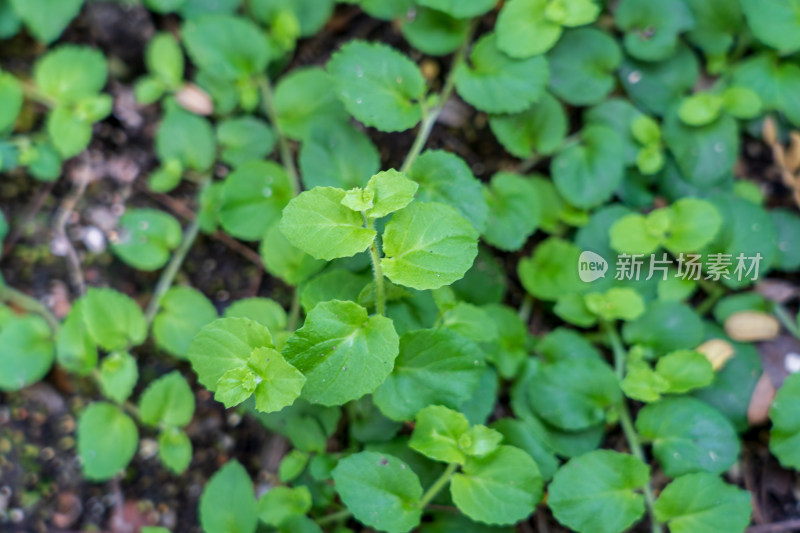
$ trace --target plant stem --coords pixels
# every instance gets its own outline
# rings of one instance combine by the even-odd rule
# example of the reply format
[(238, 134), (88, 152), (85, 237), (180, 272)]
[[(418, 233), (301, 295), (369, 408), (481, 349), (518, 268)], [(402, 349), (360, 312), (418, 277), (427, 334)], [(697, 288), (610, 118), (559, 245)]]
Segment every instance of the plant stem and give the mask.
[[(635, 429), (627, 403), (623, 395), (618, 406), (620, 424), (629, 446), (633, 455), (644, 463), (648, 464), (638, 435)], [(614, 354), (614, 365), (618, 379), (623, 380), (625, 372), (626, 352), (615, 326), (609, 322), (603, 322), (603, 327), (606, 332)], [(655, 500), (649, 480), (644, 487), (644, 494), (645, 502), (651, 521), (652, 533), (663, 533), (662, 526), (655, 516), (654, 510)]]
[(13, 305), (21, 309), (41, 316), (48, 324), (54, 334), (60, 329), (60, 322), (50, 311), (44, 304), (22, 292), (5, 285), (0, 285), (0, 300)]
[(332, 523), (342, 521), (348, 518), (352, 515), (352, 512), (347, 509), (342, 509), (342, 510), (335, 512), (320, 518), (316, 520), (317, 525), (321, 526)]
[(384, 278), (380, 261), (380, 252), (378, 248), (377, 234), (370, 246), (370, 256), (371, 256), (375, 285), (375, 299), (376, 313), (382, 316), (385, 316), (385, 301), (386, 303)]
[(697, 313), (702, 316), (709, 312), (719, 300), (726, 292), (722, 286), (715, 285), (709, 290), (711, 291), (706, 298), (696, 308)]
[(789, 313), (785, 307), (780, 304), (774, 303), (773, 312), (784, 327), (794, 336), (800, 340), (800, 325), (798, 324), (798, 320), (794, 319)]
[(457, 470), (459, 465), (451, 462), (439, 478), (429, 487), (420, 500), (419, 506), (424, 509), (436, 496), (450, 481), (450, 480)]
[[(148, 329), (160, 308), (162, 299), (171, 286), (199, 232), (200, 226), (200, 217), (196, 216), (189, 224), (184, 232), (183, 238), (181, 243), (174, 253), (168, 265), (162, 273), (147, 307), (145, 314), (146, 321)], [(210, 178), (206, 178), (202, 184), (198, 193), (198, 199), (210, 181)]]
[(466, 56), (478, 21), (473, 21), (461, 46), (455, 54), (448, 74), (435, 106), (427, 108), (423, 100), (422, 105), (423, 117), (415, 140), (401, 167), (400, 172), (407, 172), (424, 148), (433, 128), (454, 90), (455, 86), (455, 75), (458, 66), (466, 60)]
[(258, 84), (261, 91), (264, 106), (264, 110), (277, 136), (281, 161), (291, 179), (293, 190), (293, 195), (297, 196), (301, 190), (299, 175), (294, 159), (289, 146), (288, 140), (281, 128), (277, 119), (277, 112), (274, 103), (274, 93), (270, 82), (267, 76), (261, 76), (258, 80)]
[(300, 297), (298, 287), (294, 287), (292, 300), (287, 322), (287, 331), (292, 332), (297, 329), (297, 325), (299, 321), (300, 309)]
[(527, 325), (530, 319), (531, 313), (533, 308), (534, 300), (530, 294), (526, 292), (520, 307), (518, 313), (519, 318)]

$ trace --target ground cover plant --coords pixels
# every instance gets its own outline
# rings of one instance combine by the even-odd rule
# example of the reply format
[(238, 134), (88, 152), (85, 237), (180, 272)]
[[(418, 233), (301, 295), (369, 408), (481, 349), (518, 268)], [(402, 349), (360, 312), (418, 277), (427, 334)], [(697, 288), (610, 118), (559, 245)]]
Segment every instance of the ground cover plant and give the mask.
[(113, 3), (78, 0), (0, 0), (0, 386), (0, 525), (4, 531), (278, 532), (484, 532), (529, 531), (721, 533), (800, 530), (797, 474), (800, 464), (800, 215), (800, 22), (796, 0), (691, 0), (469, 0), (149, 0)]

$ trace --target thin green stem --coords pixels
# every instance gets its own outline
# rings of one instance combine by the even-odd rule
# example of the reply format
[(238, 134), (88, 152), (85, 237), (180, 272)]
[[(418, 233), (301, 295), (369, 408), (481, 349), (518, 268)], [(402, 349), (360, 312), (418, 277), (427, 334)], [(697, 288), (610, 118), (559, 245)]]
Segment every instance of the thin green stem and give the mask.
[(774, 303), (773, 312), (784, 327), (794, 336), (800, 340), (800, 324), (798, 324), (798, 320), (792, 317), (785, 307), (780, 304)]
[(427, 108), (424, 100), (422, 104), (423, 118), (414, 142), (401, 167), (401, 172), (407, 172), (424, 148), (434, 126), (455, 88), (455, 74), (458, 68), (466, 59), (467, 52), (471, 43), (473, 34), (477, 25), (477, 21), (473, 21), (467, 33), (461, 46), (454, 56), (451, 67), (442, 89), (438, 96), (438, 100), (433, 107)]
[(352, 512), (346, 509), (342, 509), (342, 510), (335, 512), (320, 518), (316, 520), (317, 525), (321, 526), (326, 525), (332, 523), (343, 521), (349, 518), (352, 514)]
[(458, 468), (458, 463), (450, 463), (448, 466), (439, 478), (429, 487), (420, 500), (419, 506), (424, 509), (436, 496), (450, 481), (452, 477), (456, 472)]
[(296, 330), (299, 321), (300, 309), (300, 297), (299, 290), (295, 287), (294, 287), (292, 300), (287, 322), (287, 331), (292, 332)]
[[(370, 253), (374, 275), (375, 289), (375, 301), (376, 313), (382, 316), (385, 316), (385, 308), (386, 302), (384, 278), (380, 261), (380, 251), (378, 247), (378, 239), (377, 234), (370, 246)], [(372, 226), (374, 230), (374, 222)]]
[(710, 288), (711, 292), (708, 295), (696, 308), (697, 313), (702, 316), (708, 313), (725, 294), (726, 292), (723, 286), (716, 285)]
[(521, 305), (519, 309), (518, 314), (519, 318), (527, 325), (530, 319), (533, 307), (534, 301), (533, 297), (528, 293), (526, 292)]
[(258, 78), (258, 83), (261, 93), (264, 106), (264, 111), (269, 119), (271, 124), (275, 131), (278, 139), (278, 143), (281, 161), (291, 179), (294, 196), (297, 196), (301, 190), (299, 175), (287, 138), (283, 131), (277, 118), (277, 113), (274, 102), (274, 95), (270, 80), (265, 76)]
[(5, 285), (0, 285), (0, 301), (11, 304), (21, 309), (41, 316), (48, 324), (54, 334), (60, 329), (60, 322), (50, 311), (44, 304), (22, 292)]
[[(183, 238), (181, 243), (174, 253), (168, 265), (162, 273), (147, 307), (145, 314), (146, 322), (149, 327), (160, 308), (163, 297), (172, 285), (183, 263), (199, 232), (201, 217), (196, 215), (184, 232)], [(205, 188), (210, 181), (208, 177), (201, 186), (198, 195), (198, 199)]]
[[(636, 430), (626, 401), (624, 397), (620, 401), (618, 407), (621, 427), (633, 455), (647, 465), (647, 461), (638, 435)], [(609, 322), (604, 322), (602, 326), (606, 333), (614, 354), (614, 364), (617, 376), (621, 381), (624, 377), (627, 354), (615, 326)], [(663, 533), (662, 525), (657, 519), (654, 512), (655, 499), (652, 488), (649, 482), (644, 487), (644, 493), (645, 503), (650, 516), (652, 533)]]

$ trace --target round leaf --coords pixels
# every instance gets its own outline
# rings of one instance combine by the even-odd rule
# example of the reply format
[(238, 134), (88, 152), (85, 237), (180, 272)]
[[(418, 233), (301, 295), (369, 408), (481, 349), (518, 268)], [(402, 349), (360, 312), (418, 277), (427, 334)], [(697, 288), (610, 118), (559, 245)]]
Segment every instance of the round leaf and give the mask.
[(193, 337), (207, 324), (216, 319), (218, 315), (215, 307), (202, 293), (190, 287), (172, 287), (163, 297), (160, 303), (160, 310), (153, 320), (153, 335), (157, 345), (172, 355), (177, 357), (184, 358)]
[(489, 208), (489, 216), (484, 237), (487, 242), (502, 250), (511, 251), (520, 249), (531, 234), (535, 231), (539, 221), (538, 190), (530, 180), (516, 174), (502, 172), (493, 176), (489, 187), (485, 190), (485, 194)]
[(194, 396), (188, 383), (178, 371), (174, 371), (155, 380), (146, 388), (141, 397), (139, 402), (141, 422), (153, 426), (157, 426), (161, 424), (168, 426), (182, 427), (188, 425), (192, 418), (195, 408), (195, 401)]
[(363, 187), (371, 176), (380, 170), (380, 157), (376, 148), (368, 136), (348, 123), (331, 121), (315, 124), (304, 140), (300, 150), (299, 163), (303, 183), (308, 190), (318, 186), (328, 186), (349, 189), (356, 187)]
[(150, 271), (160, 269), (169, 261), (172, 251), (180, 244), (182, 237), (182, 228), (176, 219), (163, 211), (147, 208), (130, 209), (120, 218), (117, 238), (112, 244), (112, 251), (127, 264), (140, 270)]
[(93, 341), (102, 348), (108, 351), (120, 351), (143, 343), (147, 336), (147, 326), (144, 315), (135, 301), (125, 295), (110, 289), (89, 288), (86, 294), (81, 301), (81, 307), (83, 320)]
[(255, 533), (258, 523), (258, 510), (251, 479), (246, 471), (239, 462), (234, 460), (227, 463), (211, 477), (203, 490), (199, 505), (199, 519), (203, 530), (208, 532)]
[(17, 316), (7, 308), (0, 306), (0, 390), (7, 391), (19, 390), (40, 380), (50, 371), (55, 355), (55, 350), (52, 339), (52, 333), (47, 323), (41, 318), (37, 316)]
[(520, 158), (528, 158), (537, 153), (548, 155), (554, 152), (561, 144), (566, 136), (567, 128), (567, 119), (562, 105), (546, 91), (539, 100), (528, 109), (519, 113), (506, 115), (495, 115), (490, 118), (489, 123), (492, 131), (502, 145), (512, 154)]
[(126, 467), (135, 454), (138, 444), (138, 432), (134, 421), (116, 406), (102, 402), (92, 404), (83, 411), (79, 417), (77, 431), (77, 449), (82, 462), (83, 475), (88, 479), (96, 481), (104, 481), (110, 479)]
[(800, 470), (800, 432), (800, 390), (800, 374), (793, 374), (786, 379), (777, 394), (770, 408), (769, 415), (772, 425), (769, 444), (770, 451), (775, 455), (783, 466)]
[(551, 70), (549, 87), (554, 94), (571, 105), (593, 105), (601, 102), (615, 86), (614, 74), (623, 59), (619, 47), (612, 37), (602, 31), (592, 28), (581, 28), (566, 32), (555, 47), (548, 54)]
[(294, 69), (281, 78), (275, 88), (274, 101), (278, 125), (283, 133), (295, 140), (305, 140), (320, 124), (337, 123), (345, 123), (348, 119), (348, 115), (343, 105), (334, 92), (330, 90), (331, 78), (324, 70), (314, 67)]
[(270, 59), (271, 54), (265, 33), (254, 23), (247, 19), (231, 15), (213, 14), (193, 18), (185, 22), (182, 29), (183, 42), (192, 61), (201, 69), (223, 80), (236, 81), (264, 72)]
[(661, 493), (654, 507), (655, 516), (660, 521), (668, 524), (671, 533), (743, 533), (750, 522), (751, 512), (751, 495), (746, 491), (725, 483), (717, 476), (706, 473), (698, 473), (683, 476), (671, 482)]
[(85, 46), (63, 45), (47, 53), (36, 63), (34, 71), (34, 80), (40, 92), (63, 105), (74, 104), (87, 97), (93, 96), (100, 92), (106, 84), (107, 74), (107, 66), (105, 58), (98, 50)]

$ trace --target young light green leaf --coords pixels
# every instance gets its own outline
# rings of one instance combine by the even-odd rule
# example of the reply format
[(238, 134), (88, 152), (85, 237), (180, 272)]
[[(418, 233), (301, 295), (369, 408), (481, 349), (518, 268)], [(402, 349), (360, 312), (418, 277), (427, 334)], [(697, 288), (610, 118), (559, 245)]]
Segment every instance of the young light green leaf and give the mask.
[(265, 33), (254, 23), (248, 19), (231, 15), (205, 15), (185, 21), (182, 30), (183, 42), (192, 61), (201, 69), (219, 78), (233, 82), (251, 77), (264, 71), (272, 55)]
[(107, 74), (107, 63), (101, 52), (86, 46), (63, 45), (47, 53), (36, 64), (34, 70), (34, 80), (40, 92), (44, 95), (63, 105), (69, 105), (77, 103), (85, 98), (93, 96), (100, 92), (106, 84)]
[(770, 432), (769, 449), (775, 455), (783, 466), (800, 470), (800, 448), (796, 445), (800, 438), (800, 416), (798, 412), (800, 393), (800, 374), (791, 374), (784, 382), (782, 386), (778, 391), (770, 408), (769, 415), (773, 427)]
[(640, 294), (633, 289), (629, 288), (617, 288), (615, 287), (603, 293), (594, 292), (585, 295), (585, 301), (587, 309), (602, 319), (607, 321), (616, 320), (634, 320), (640, 316), (645, 310), (645, 304), (643, 299)]
[(464, 466), (463, 472), (453, 476), (450, 488), (453, 501), (462, 512), (474, 520), (492, 525), (512, 525), (524, 519), (532, 513), (542, 496), (543, 482), (535, 461), (525, 451), (509, 446), (501, 446), (490, 454), (482, 457), (470, 457)]
[(634, 456), (609, 450), (597, 450), (571, 460), (557, 471), (549, 487), (548, 504), (557, 520), (562, 524), (580, 533), (621, 533), (644, 515), (644, 497), (637, 492), (649, 482), (648, 466)]
[(739, 451), (739, 441), (735, 430), (725, 417), (712, 407), (697, 399), (686, 397), (665, 399), (647, 406), (639, 412), (636, 422), (636, 428), (644, 440), (652, 442), (654, 453), (667, 476), (674, 477), (689, 473), (702, 471), (717, 474), (724, 472), (736, 461)]
[(17, 316), (8, 307), (0, 306), (0, 391), (14, 391), (19, 390), (40, 380), (47, 374), (51, 367), (55, 356), (55, 349), (52, 339), (52, 333), (47, 323), (40, 317), (31, 315)]
[(717, 476), (709, 473), (697, 473), (682, 476), (671, 482), (661, 493), (654, 506), (655, 516), (659, 521), (668, 524), (671, 533), (743, 533), (750, 522), (751, 512), (751, 496), (748, 492), (726, 483)]
[(536, 56), (525, 59), (515, 59), (504, 54), (497, 48), (497, 35), (489, 34), (480, 39), (473, 47), (469, 57), (469, 63), (461, 63), (456, 67), (455, 76), (456, 87), (462, 98), (479, 109), (491, 113), (515, 113), (523, 111), (540, 98), (549, 79), (548, 61), (542, 56)]
[(493, 176), (489, 186), (484, 191), (489, 209), (489, 216), (483, 238), (490, 244), (502, 250), (511, 251), (520, 249), (531, 234), (535, 231), (539, 221), (539, 205), (538, 190), (531, 181), (517, 174), (501, 172)]
[(417, 412), (415, 427), (408, 445), (412, 449), (434, 460), (447, 463), (454, 463), (465, 464), (466, 456), (459, 446), (459, 438), (469, 430), (469, 423), (466, 417), (459, 412), (440, 405), (429, 405)]
[(273, 348), (272, 338), (268, 329), (255, 321), (244, 318), (223, 318), (218, 319), (202, 328), (192, 341), (187, 352), (187, 356), (198, 376), (198, 381), (210, 391), (216, 390), (217, 383), (224, 373), (232, 369), (246, 367), (254, 350), (261, 347)]
[(211, 477), (206, 485), (200, 498), (199, 511), (200, 523), (204, 531), (219, 532), (255, 533), (258, 523), (258, 509), (251, 479), (246, 471), (239, 462), (232, 460), (226, 464)]
[(475, 425), (461, 435), (458, 441), (459, 448), (465, 453), (470, 456), (481, 457), (485, 456), (496, 451), (503, 440), (502, 433), (483, 425)]
[(306, 382), (305, 376), (297, 369), (286, 361), (280, 353), (270, 348), (257, 348), (253, 352), (249, 365), (255, 371), (256, 379), (256, 384), (254, 388), (255, 406), (258, 411), (269, 413), (278, 411), (290, 405), (299, 397)]
[(656, 364), (656, 372), (669, 383), (667, 392), (676, 394), (680, 394), (707, 386), (714, 381), (714, 371), (708, 359), (702, 354), (693, 350), (679, 350), (660, 357)]
[(114, 253), (127, 264), (139, 270), (150, 271), (161, 269), (168, 261), (172, 251), (180, 244), (182, 237), (182, 230), (180, 225), (174, 217), (160, 210), (148, 208), (128, 209), (120, 219), (117, 236), (111, 247)]
[(385, 256), (381, 261), (384, 274), (395, 283), (421, 290), (438, 288), (450, 284), (463, 277), (472, 264), (477, 254), (477, 233), (471, 225), (459, 215), (456, 210), (446, 205), (434, 202), (414, 203), (395, 214), (387, 225), (383, 237), (383, 245)]
[(112, 478), (126, 467), (135, 454), (138, 444), (138, 432), (135, 422), (118, 407), (104, 402), (97, 402), (88, 406), (79, 416), (77, 431), (77, 449), (82, 462), (82, 472), (87, 479), (95, 481), (104, 481)]
[(344, 503), (357, 519), (367, 525), (389, 533), (406, 533), (419, 525), (421, 514), (419, 502), (423, 492), (418, 476), (401, 460), (391, 455), (365, 451), (351, 455), (340, 461), (333, 471), (334, 486)]
[(158, 456), (162, 463), (174, 474), (179, 475), (185, 471), (191, 462), (192, 456), (192, 445), (190, 440), (186, 433), (180, 429), (175, 427), (165, 428), (159, 435), (158, 440)]
[(355, 303), (336, 300), (319, 304), (309, 313), (303, 326), (287, 342), (283, 350), (284, 357), (308, 378), (302, 395), (309, 401), (326, 405), (340, 405), (374, 391), (390, 374), (399, 351), (399, 339), (390, 319), (380, 316), (368, 317), (366, 310)]
[(105, 357), (101, 363), (99, 373), (99, 384), (104, 396), (118, 403), (124, 402), (130, 395), (138, 380), (138, 367), (135, 359), (128, 352), (115, 352)]
[(240, 166), (226, 178), (222, 193), (222, 202), (220, 206), (219, 219), (224, 229), (233, 236), (246, 240), (257, 240), (263, 237), (269, 228), (279, 220), (283, 209), (287, 205), (293, 194), (290, 179), (283, 167), (271, 161), (251, 161)]
[(629, 359), (626, 375), (620, 384), (622, 390), (626, 396), (632, 399), (647, 403), (654, 402), (660, 399), (662, 394), (668, 391), (670, 384), (664, 377), (654, 371), (648, 363), (640, 359)]
[(188, 383), (178, 371), (174, 371), (153, 381), (144, 391), (139, 402), (141, 421), (145, 424), (156, 426), (160, 425), (182, 427), (188, 425), (192, 418), (195, 408), (195, 401), (194, 396)]
[(290, 518), (294, 516), (303, 516), (311, 509), (312, 503), (312, 497), (308, 487), (304, 486), (293, 487), (275, 486), (268, 490), (258, 501), (259, 519), (266, 524), (275, 527), (279, 527), (283, 524)]
[(469, 2), (465, 2), (457, 0), (417, 0), (419, 4), (448, 14), (457, 18), (472, 18), (483, 14), (491, 10), (497, 4), (496, 0), (476, 0)]
[(0, 71), (0, 132), (5, 132), (12, 129), (22, 109), (24, 99), (23, 92), (16, 78), (11, 74)]
[(85, 0), (9, 0), (14, 11), (25, 24), (27, 28), (38, 41), (48, 44), (57, 39), (68, 25), (79, 14)]
[(375, 127), (383, 131), (403, 131), (415, 126), (420, 120), (422, 116), (420, 101), (423, 97), (426, 89), (425, 80), (416, 65), (407, 57), (388, 45), (357, 40), (349, 42), (333, 55), (327, 66), (327, 70), (333, 80), (335, 88), (348, 111), (357, 119), (366, 125)]
[(187, 286), (171, 287), (160, 301), (160, 309), (153, 321), (153, 335), (156, 343), (160, 348), (177, 357), (184, 358), (193, 337), (199, 332), (202, 327), (219, 317), (215, 307), (207, 297), (197, 290)]
[(411, 420), (424, 406), (437, 404), (455, 409), (459, 408), (477, 389), (482, 374), (484, 354), (476, 344), (465, 337), (447, 329), (416, 330), (406, 333), (401, 337), (400, 354), (395, 363), (395, 369), (375, 392), (373, 400), (385, 415), (394, 420)]
[(417, 183), (411, 180), (404, 174), (393, 169), (374, 175), (367, 184), (365, 190), (373, 194), (373, 205), (365, 211), (370, 218), (380, 218), (406, 207), (413, 199), (419, 187)]
[(176, 38), (170, 33), (163, 32), (155, 35), (149, 42), (145, 51), (145, 63), (149, 72), (156, 77), (165, 85), (171, 89), (177, 89), (183, 83), (184, 67), (184, 60), (183, 53)]
[(703, 126), (712, 123), (720, 116), (723, 106), (723, 99), (720, 95), (709, 92), (699, 92), (689, 97), (682, 102), (678, 112), (680, 119), (685, 123), (691, 126)]
[(95, 343), (107, 351), (121, 351), (144, 342), (147, 336), (147, 327), (144, 315), (136, 302), (127, 296), (111, 289), (89, 288), (86, 294), (81, 301), (81, 308), (83, 320), (90, 336)]
[(511, 0), (505, 3), (498, 17), (496, 28), (498, 39), (498, 47), (505, 53), (513, 57), (528, 57), (543, 53), (553, 47), (563, 33), (562, 24), (549, 18), (546, 13), (548, 4), (547, 0)]
[(749, 119), (756, 118), (762, 111), (762, 103), (757, 93), (749, 88), (732, 86), (725, 89), (721, 95), (725, 111), (737, 118), (742, 119)]
[(669, 234), (664, 241), (664, 247), (674, 254), (700, 251), (716, 237), (722, 225), (722, 218), (717, 208), (711, 203), (705, 200), (687, 197), (679, 199), (669, 207), (672, 214), (672, 218), (669, 229)]
[(291, 244), (318, 259), (330, 260), (340, 257), (349, 257), (367, 249), (376, 237), (376, 231), (365, 227), (362, 216), (341, 204), (346, 193), (342, 190), (330, 187), (317, 187), (299, 195), (290, 202), (284, 210), (279, 227)]

